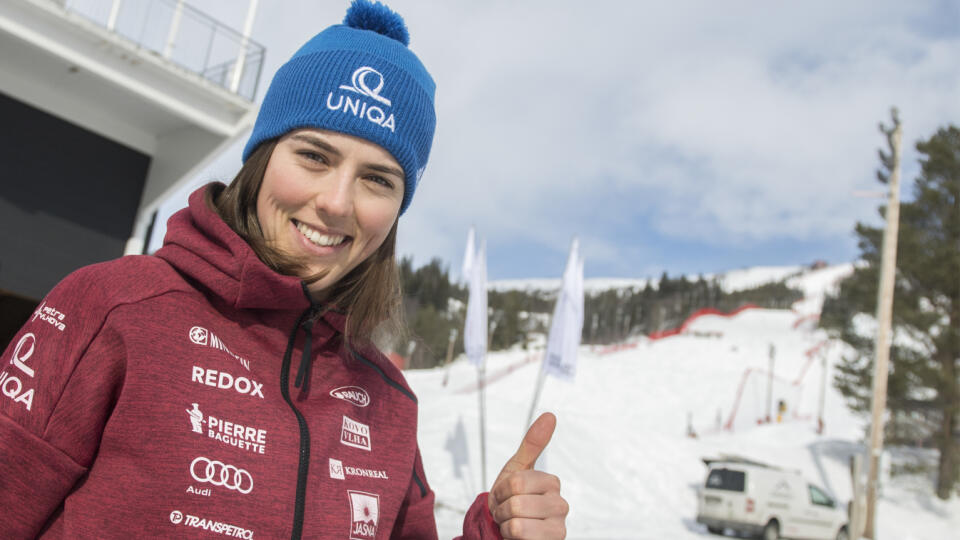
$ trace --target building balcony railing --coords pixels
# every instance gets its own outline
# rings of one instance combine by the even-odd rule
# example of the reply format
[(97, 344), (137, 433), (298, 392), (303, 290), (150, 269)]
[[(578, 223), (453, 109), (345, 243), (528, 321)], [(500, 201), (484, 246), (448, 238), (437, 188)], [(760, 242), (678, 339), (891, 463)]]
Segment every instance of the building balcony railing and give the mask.
[(249, 101), (254, 101), (265, 56), (265, 47), (180, 0), (46, 0), (68, 12), (82, 17), (131, 42), (139, 48), (175, 64)]

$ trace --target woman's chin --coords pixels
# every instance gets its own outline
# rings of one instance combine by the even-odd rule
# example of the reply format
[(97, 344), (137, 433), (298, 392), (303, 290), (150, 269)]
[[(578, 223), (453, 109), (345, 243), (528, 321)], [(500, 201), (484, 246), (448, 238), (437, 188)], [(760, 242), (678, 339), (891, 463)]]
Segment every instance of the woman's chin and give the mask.
[(331, 288), (341, 277), (339, 273), (334, 269), (317, 267), (312, 267), (309, 269), (310, 275), (315, 275), (318, 273), (323, 272), (327, 273), (322, 278), (314, 282), (307, 284), (307, 290), (314, 301), (324, 301)]

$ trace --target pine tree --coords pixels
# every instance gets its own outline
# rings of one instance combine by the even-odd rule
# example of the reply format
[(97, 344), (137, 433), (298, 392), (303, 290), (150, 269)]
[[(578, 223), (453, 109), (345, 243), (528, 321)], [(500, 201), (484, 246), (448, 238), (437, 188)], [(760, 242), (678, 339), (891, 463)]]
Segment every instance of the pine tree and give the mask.
[[(950, 126), (939, 130), (927, 140), (918, 142), (916, 147), (921, 155), (921, 173), (912, 186), (912, 201), (901, 204), (893, 317), (894, 338), (891, 348), (887, 403), (894, 419), (907, 419), (915, 430), (918, 426), (934, 439), (940, 454), (936, 491), (939, 498), (948, 498), (957, 480), (960, 449), (957, 440), (958, 418), (960, 411), (960, 381), (957, 376), (960, 359), (960, 128)], [(842, 282), (838, 294), (825, 303), (820, 324), (850, 345), (856, 353), (841, 360), (835, 384), (855, 410), (870, 411), (874, 350), (873, 337), (855, 328), (855, 315), (875, 314), (883, 230), (858, 223), (856, 228), (863, 264), (857, 267), (852, 276)], [(881, 151), (882, 168), (877, 174), (881, 183), (886, 183), (889, 169), (889, 157)], [(894, 426), (887, 426), (892, 438), (903, 431)]]

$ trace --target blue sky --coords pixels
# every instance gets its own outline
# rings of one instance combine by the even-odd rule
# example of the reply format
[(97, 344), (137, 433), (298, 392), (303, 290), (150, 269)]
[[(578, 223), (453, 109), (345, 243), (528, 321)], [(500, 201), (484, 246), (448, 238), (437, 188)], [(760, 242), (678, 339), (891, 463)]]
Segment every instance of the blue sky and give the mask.
[[(399, 251), (421, 264), (439, 256), (457, 274), (470, 225), (487, 238), (490, 279), (561, 276), (571, 238), (579, 235), (587, 277), (642, 277), (719, 272), (750, 266), (852, 261), (858, 254), (852, 228), (858, 220), (875, 223), (878, 200), (852, 196), (856, 190), (875, 190), (876, 150), (886, 143), (876, 124), (889, 121), (889, 106), (898, 105), (904, 125), (904, 196), (917, 171), (914, 143), (947, 123), (960, 124), (960, 3), (948, 0), (763, 2), (759, 1), (620, 2), (400, 0), (387, 3), (406, 18), (413, 48), (437, 80), (438, 127), (430, 162), (409, 211), (401, 218)], [(268, 48), (258, 100), (278, 66), (312, 35), (342, 18), (348, 1), (260, 0), (252, 37)], [(246, 1), (192, 0), (191, 4), (233, 26), (242, 27)], [(242, 140), (196, 177), (195, 186), (213, 179), (229, 180), (238, 168)], [(184, 204), (182, 195), (164, 207), (167, 213)]]

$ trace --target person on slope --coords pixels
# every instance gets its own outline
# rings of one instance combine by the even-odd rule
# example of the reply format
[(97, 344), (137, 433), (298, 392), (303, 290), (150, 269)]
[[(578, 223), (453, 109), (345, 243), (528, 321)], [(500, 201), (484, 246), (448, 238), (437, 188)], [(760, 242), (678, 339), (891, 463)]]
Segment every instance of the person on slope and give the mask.
[[(371, 343), (371, 331), (399, 308), (399, 292), (395, 253), (398, 218), (408, 209), (428, 158), (435, 126), (434, 81), (407, 45), (409, 38), (402, 19), (383, 5), (356, 0), (342, 25), (331, 26), (307, 41), (274, 76), (243, 154), (243, 167), (230, 185), (211, 184), (191, 194), (188, 207), (171, 217), (163, 247), (153, 256), (132, 256), (86, 267), (69, 275), (46, 296), (38, 312), (48, 308), (59, 313), (56, 326), (43, 316), (27, 322), (3, 353), (0, 374), (0, 538), (344, 538), (437, 538), (433, 493), (426, 480), (417, 443), (417, 400), (401, 374)], [(531, 468), (556, 427), (549, 413), (535, 422), (489, 491), (477, 497), (464, 518), (463, 538), (563, 538), (568, 508), (556, 477)]]

